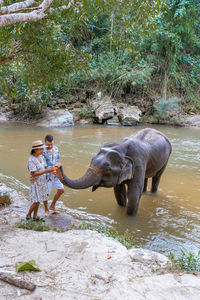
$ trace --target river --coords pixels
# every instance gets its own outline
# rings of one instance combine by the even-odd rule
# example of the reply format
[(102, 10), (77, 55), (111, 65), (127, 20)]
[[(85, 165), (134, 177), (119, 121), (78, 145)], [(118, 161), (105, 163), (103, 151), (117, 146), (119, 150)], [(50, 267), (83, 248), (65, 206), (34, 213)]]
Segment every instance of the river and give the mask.
[[(134, 233), (136, 243), (146, 248), (167, 254), (171, 251), (198, 251), (200, 243), (200, 174), (199, 168), (200, 164), (200, 129), (190, 128), (176, 128), (165, 126), (148, 126), (159, 130), (168, 136), (172, 144), (173, 150), (167, 167), (161, 179), (158, 193), (152, 196), (149, 192), (142, 196), (137, 217), (127, 217), (125, 208), (117, 206), (112, 189), (100, 188), (92, 194), (91, 188), (84, 190), (73, 190), (65, 187), (65, 192), (58, 204), (57, 207), (79, 220), (88, 221), (93, 224), (99, 224), (116, 228), (121, 234), (127, 229)], [(28, 180), (27, 163), (31, 147), (31, 141), (44, 138), (45, 134), (52, 134), (60, 151), (61, 159), (65, 172), (70, 178), (74, 179), (83, 175), (90, 163), (91, 159), (106, 142), (118, 142), (123, 138), (132, 134), (145, 126), (129, 127), (116, 127), (94, 126), (57, 129), (49, 129), (26, 125), (16, 124), (0, 124), (0, 181), (19, 191), (23, 191), (28, 199)], [(52, 192), (50, 199), (54, 196)]]

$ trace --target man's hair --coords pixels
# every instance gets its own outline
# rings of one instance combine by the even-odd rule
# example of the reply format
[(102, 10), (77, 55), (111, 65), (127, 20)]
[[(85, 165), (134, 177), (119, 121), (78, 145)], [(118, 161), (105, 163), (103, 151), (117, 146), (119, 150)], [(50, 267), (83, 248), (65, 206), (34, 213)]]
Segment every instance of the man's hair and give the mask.
[(48, 141), (48, 142), (52, 142), (53, 140), (53, 136), (51, 135), (46, 135), (45, 138), (45, 142)]

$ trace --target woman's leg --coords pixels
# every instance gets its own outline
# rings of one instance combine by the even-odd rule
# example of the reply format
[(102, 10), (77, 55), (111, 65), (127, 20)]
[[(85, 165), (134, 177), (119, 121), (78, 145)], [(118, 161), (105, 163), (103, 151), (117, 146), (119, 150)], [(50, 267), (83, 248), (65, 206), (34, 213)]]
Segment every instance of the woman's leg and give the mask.
[(33, 215), (34, 220), (37, 216), (38, 211), (40, 203), (40, 202), (35, 203), (37, 204), (34, 209), (33, 212), (34, 212)]
[(39, 202), (36, 202), (32, 204), (29, 209), (27, 216), (27, 218), (31, 218), (31, 215), (34, 210), (34, 214), (36, 209), (38, 210), (39, 206)]

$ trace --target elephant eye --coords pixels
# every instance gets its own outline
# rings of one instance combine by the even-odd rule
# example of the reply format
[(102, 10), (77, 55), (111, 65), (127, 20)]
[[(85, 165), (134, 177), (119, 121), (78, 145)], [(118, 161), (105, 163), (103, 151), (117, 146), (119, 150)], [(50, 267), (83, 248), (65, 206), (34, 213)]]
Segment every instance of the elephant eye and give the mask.
[(110, 172), (111, 170), (110, 164), (107, 162), (105, 163), (104, 164), (103, 168), (105, 172)]

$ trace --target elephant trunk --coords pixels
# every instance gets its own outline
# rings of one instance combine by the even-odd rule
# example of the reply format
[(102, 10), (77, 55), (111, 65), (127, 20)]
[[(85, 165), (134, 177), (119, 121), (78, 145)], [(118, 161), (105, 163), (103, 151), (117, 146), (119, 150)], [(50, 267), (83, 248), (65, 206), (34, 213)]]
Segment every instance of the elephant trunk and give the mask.
[(57, 175), (61, 182), (65, 185), (73, 189), (85, 189), (91, 186), (98, 184), (100, 181), (100, 176), (97, 174), (96, 173), (94, 169), (90, 167), (82, 177), (76, 180), (72, 180), (66, 176), (63, 170), (63, 168), (64, 167), (60, 166), (57, 171)]

